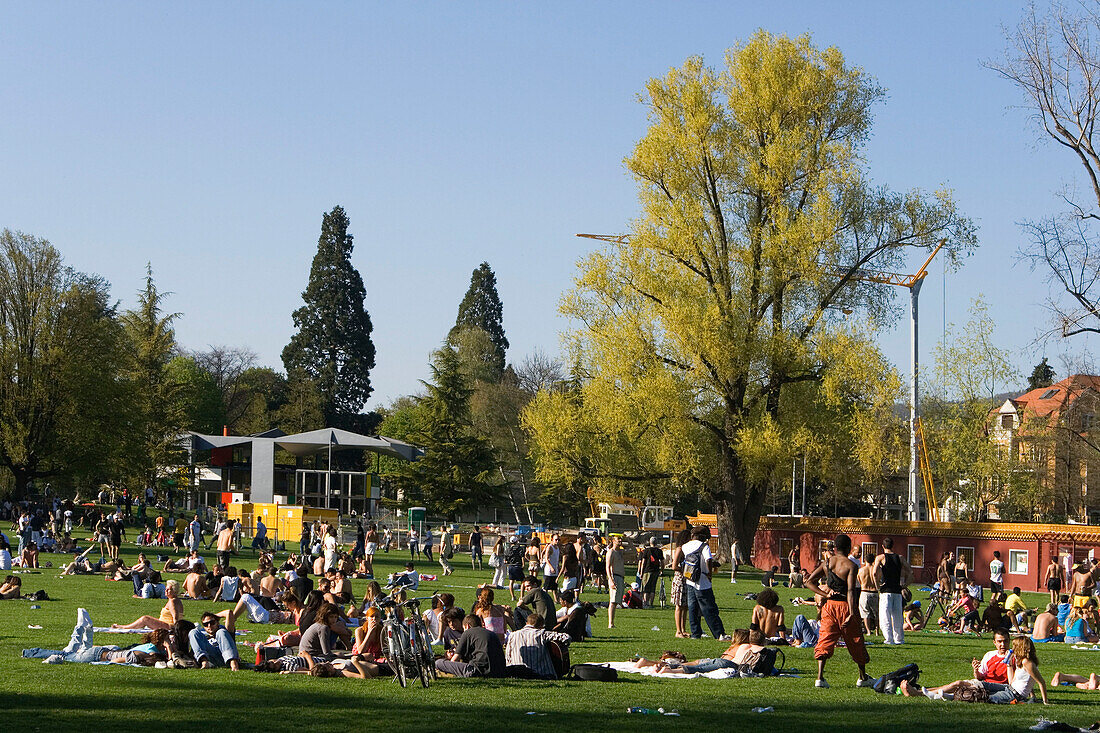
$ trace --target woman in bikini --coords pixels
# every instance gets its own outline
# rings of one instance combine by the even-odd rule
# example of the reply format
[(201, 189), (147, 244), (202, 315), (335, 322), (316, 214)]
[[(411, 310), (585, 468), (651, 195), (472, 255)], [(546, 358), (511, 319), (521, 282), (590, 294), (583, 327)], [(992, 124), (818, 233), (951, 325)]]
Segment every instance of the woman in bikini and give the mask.
[(485, 628), (498, 635), (503, 644), (505, 638), (505, 628), (511, 624), (511, 608), (493, 603), (494, 596), (492, 588), (482, 587), (477, 591), (477, 599), (471, 611), (482, 618)]
[(175, 622), (183, 617), (183, 605), (178, 596), (179, 588), (178, 580), (170, 580), (166, 583), (165, 592), (167, 600), (158, 617), (143, 615), (130, 624), (112, 624), (110, 628), (119, 629), (133, 629), (148, 628), (152, 630), (165, 629), (170, 629)]

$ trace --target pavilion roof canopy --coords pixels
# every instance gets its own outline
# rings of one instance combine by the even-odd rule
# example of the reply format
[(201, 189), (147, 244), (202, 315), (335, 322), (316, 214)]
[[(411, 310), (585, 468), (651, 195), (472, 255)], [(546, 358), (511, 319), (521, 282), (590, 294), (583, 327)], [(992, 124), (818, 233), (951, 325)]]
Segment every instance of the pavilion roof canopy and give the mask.
[(366, 450), (409, 460), (413, 460), (422, 454), (422, 450), (408, 443), (382, 436), (368, 436), (336, 428), (324, 428), (322, 429), (289, 435), (284, 434), (280, 431), (272, 431), (252, 436), (229, 436), (207, 435), (191, 432), (192, 444), (195, 449), (210, 449), (250, 444), (255, 438), (273, 438), (276, 446), (298, 457), (310, 455), (327, 450), (331, 447), (334, 451), (351, 449)]

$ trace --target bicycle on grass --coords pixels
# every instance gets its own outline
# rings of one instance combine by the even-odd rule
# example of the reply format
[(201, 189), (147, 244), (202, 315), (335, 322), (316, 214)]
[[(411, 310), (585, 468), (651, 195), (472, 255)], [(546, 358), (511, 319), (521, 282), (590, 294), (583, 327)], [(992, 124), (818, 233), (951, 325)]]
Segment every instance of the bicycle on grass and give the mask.
[[(419, 679), (423, 687), (427, 688), (436, 676), (433, 653), (425, 624), (419, 613), (420, 604), (423, 599), (413, 598), (400, 603), (388, 598), (377, 603), (385, 614), (382, 632), (388, 660), (395, 673), (395, 677), (402, 687), (406, 687), (410, 678)], [(405, 609), (405, 621), (398, 620), (397, 607)]]

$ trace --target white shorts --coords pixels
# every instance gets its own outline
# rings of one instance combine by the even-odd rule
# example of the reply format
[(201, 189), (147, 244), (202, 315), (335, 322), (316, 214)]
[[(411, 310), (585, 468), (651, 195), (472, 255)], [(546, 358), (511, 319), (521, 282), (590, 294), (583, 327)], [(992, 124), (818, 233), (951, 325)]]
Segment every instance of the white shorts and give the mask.
[(877, 614), (878, 610), (879, 594), (876, 592), (867, 592), (865, 591), (860, 593), (858, 605), (859, 610), (863, 619), (868, 619), (872, 615)]
[(375, 554), (377, 547), (377, 543), (373, 542), (369, 542), (365, 544), (364, 552), (367, 556), (371, 556)]
[(560, 587), (561, 590), (576, 590), (579, 586), (579, 579), (575, 576), (568, 576), (562, 583)]

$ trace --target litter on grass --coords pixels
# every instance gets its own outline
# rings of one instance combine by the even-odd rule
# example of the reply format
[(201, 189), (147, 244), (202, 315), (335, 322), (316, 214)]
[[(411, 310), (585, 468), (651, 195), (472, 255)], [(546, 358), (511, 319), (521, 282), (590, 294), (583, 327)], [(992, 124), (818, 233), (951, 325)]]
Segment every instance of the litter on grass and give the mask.
[(44, 628), (40, 625), (28, 625), (27, 628), (30, 629), (41, 629)]

